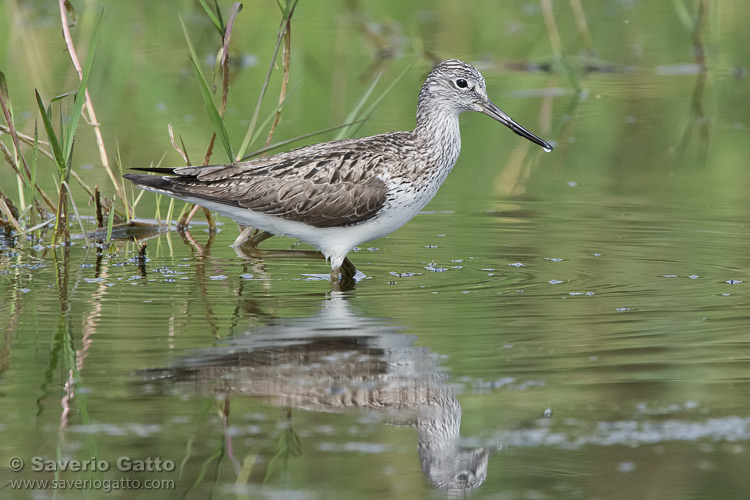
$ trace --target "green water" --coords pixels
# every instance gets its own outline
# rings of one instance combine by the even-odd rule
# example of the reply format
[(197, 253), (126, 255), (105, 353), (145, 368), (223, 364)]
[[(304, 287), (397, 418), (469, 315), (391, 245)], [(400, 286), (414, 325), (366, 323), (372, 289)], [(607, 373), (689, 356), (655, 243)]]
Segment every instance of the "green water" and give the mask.
[[(377, 43), (393, 50), (375, 95), (407, 68), (421, 50), (475, 62), (484, 73), (490, 98), (525, 127), (557, 146), (549, 155), (483, 116), (462, 116), (463, 150), (455, 169), (427, 210), (389, 237), (368, 243), (349, 256), (364, 275), (352, 292), (331, 293), (323, 260), (285, 256), (260, 260), (238, 256), (231, 247), (237, 226), (226, 218), (215, 237), (197, 222), (186, 239), (168, 232), (147, 240), (147, 263), (138, 262), (134, 243), (118, 242), (111, 252), (88, 247), (78, 238), (69, 249), (40, 242), (0, 239), (0, 498), (441, 498), (464, 495), (447, 487), (470, 482), (472, 499), (745, 499), (750, 491), (750, 168), (750, 89), (746, 22), (750, 3), (705, 1), (704, 23), (695, 38), (690, 24), (698, 13), (697, 2), (583, 2), (590, 42), (577, 25), (572, 2), (554, 2), (554, 16), (573, 80), (553, 56), (542, 4), (531, 2), (303, 2), (293, 17), (291, 94), (273, 139), (281, 140), (342, 123), (370, 81)], [(177, 13), (183, 16), (208, 70), (219, 39), (196, 2), (75, 2), (80, 19), (73, 38), (85, 46), (101, 6), (105, 12), (90, 88), (110, 156), (119, 148), (124, 165), (181, 164), (165, 129), (171, 122), (194, 158), (201, 158), (211, 132), (187, 57)], [(0, 8), (0, 68), (6, 75), (19, 130), (34, 134), (34, 87), (48, 100), (76, 87), (61, 40), (56, 3), (9, 1)], [(274, 2), (246, 3), (236, 23), (231, 54), (245, 63), (234, 69), (226, 122), (234, 144), (243, 138), (273, 49), (280, 14)], [(413, 128), (417, 92), (431, 63), (422, 57), (386, 97), (358, 135)], [(84, 126), (77, 141), (75, 171), (112, 197), (91, 130)], [(18, 486), (15, 480), (90, 480), (76, 490)], [(69, 464), (94, 458), (104, 463), (91, 471), (44, 471), (45, 460)], [(0, 189), (18, 203), (14, 173), (2, 162)], [(54, 165), (40, 159), (40, 184), (54, 193)], [(261, 117), (273, 110), (281, 77), (275, 72)], [(293, 240), (274, 238), (261, 245), (269, 249), (307, 249)], [(158, 201), (147, 193), (138, 206), (139, 216), (152, 217)], [(141, 489), (102, 489), (121, 480), (140, 481)], [(82, 214), (94, 215), (81, 189), (74, 187)], [(551, 71), (521, 71), (526, 61), (551, 65)], [(144, 489), (146, 480), (169, 481), (162, 489)], [(705, 55), (705, 72), (696, 65), (697, 43)], [(14, 456), (24, 460), (23, 471), (12, 472)]]

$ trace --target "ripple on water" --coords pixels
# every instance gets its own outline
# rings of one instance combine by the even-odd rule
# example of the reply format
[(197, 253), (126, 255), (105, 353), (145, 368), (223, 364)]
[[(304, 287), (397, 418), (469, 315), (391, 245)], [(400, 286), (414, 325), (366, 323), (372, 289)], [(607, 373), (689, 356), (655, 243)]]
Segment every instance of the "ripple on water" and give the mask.
[[(696, 413), (697, 403), (688, 402), (682, 405), (676, 405), (673, 411), (649, 412), (645, 415), (667, 415), (671, 413), (683, 413), (682, 418), (671, 418), (655, 420), (643, 415), (632, 420), (598, 421), (593, 422), (584, 418), (556, 418), (551, 409), (545, 410), (545, 420), (540, 419), (529, 428), (497, 430), (483, 445), (499, 446), (506, 448), (550, 447), (564, 450), (579, 449), (592, 446), (633, 448), (677, 442), (703, 442), (702, 449), (705, 453), (717, 451), (716, 444), (733, 445), (750, 441), (750, 416), (736, 416), (704, 417)], [(739, 448), (735, 447), (734, 452), (744, 453), (747, 446), (740, 444)]]

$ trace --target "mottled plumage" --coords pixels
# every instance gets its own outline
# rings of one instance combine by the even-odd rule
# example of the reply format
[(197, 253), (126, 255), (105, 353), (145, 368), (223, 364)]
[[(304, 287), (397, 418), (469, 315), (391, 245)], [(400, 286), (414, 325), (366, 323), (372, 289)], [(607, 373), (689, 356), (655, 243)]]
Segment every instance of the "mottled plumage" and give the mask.
[(141, 188), (199, 204), (244, 224), (279, 235), (294, 237), (318, 247), (331, 262), (333, 278), (337, 278), (345, 256), (354, 246), (390, 233), (403, 225), (421, 210), (434, 196), (457, 160), (460, 150), (459, 114), (467, 110), (483, 112), (504, 124), (516, 133), (548, 149), (550, 145), (524, 129), (493, 104), (487, 97), (484, 78), (473, 66), (458, 60), (441, 62), (428, 76), (419, 95), (416, 128), (410, 132), (396, 132), (361, 138), (315, 144), (272, 156), (218, 166), (142, 169), (170, 175), (128, 174), (124, 176)]

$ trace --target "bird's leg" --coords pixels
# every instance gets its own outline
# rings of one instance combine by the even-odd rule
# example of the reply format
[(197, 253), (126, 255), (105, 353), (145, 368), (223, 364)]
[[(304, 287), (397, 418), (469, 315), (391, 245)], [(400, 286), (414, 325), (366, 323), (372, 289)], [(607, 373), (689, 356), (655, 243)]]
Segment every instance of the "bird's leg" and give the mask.
[(341, 265), (332, 269), (331, 274), (331, 282), (337, 282), (340, 280), (344, 280), (353, 279), (357, 273), (356, 266), (346, 256)]
[(211, 214), (210, 210), (206, 208), (196, 204), (194, 204), (190, 212), (179, 219), (177, 227), (178, 232), (186, 231), (192, 219), (195, 215), (199, 209), (203, 209), (209, 228), (209, 232), (213, 233), (217, 232), (216, 224)]
[(247, 240), (247, 244), (257, 248), (260, 243), (273, 236), (273, 234), (267, 231), (262, 231), (256, 230), (256, 233), (252, 237)]
[(193, 205), (193, 206), (190, 212), (182, 217), (178, 222), (178, 231), (182, 232), (187, 230), (188, 225), (197, 211), (201, 208), (199, 205)]
[(356, 267), (346, 256), (341, 266), (342, 275), (342, 279), (345, 278), (354, 278), (357, 272)]
[(232, 244), (232, 247), (238, 247), (245, 243), (248, 240), (255, 229), (252, 227), (246, 226), (248, 227), (239, 226), (241, 227), (241, 231), (235, 240)]
[(214, 234), (218, 232), (215, 221), (209, 209), (205, 207), (203, 207), (204, 214), (208, 223), (209, 227), (209, 233), (210, 233)]
[(330, 278), (332, 291), (346, 291), (354, 289), (356, 285), (355, 274), (356, 276), (356, 268), (352, 262), (347, 258), (345, 258), (341, 265), (332, 269)]
[(333, 268), (332, 267), (330, 278), (331, 283), (332, 287), (338, 287), (338, 284), (341, 277), (341, 272), (342, 268), (340, 265), (339, 267)]
[(261, 231), (250, 226), (241, 227), (243, 229), (231, 246), (238, 247), (244, 245), (250, 248), (256, 249), (261, 242), (262, 242), (274, 235), (266, 231)]

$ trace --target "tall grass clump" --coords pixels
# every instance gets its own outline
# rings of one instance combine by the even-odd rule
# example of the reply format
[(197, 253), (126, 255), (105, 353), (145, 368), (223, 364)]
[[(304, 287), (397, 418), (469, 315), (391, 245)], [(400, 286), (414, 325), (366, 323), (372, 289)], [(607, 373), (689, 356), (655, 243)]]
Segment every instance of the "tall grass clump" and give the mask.
[[(75, 145), (81, 117), (87, 111), (86, 119), (95, 128), (103, 165), (107, 169), (116, 191), (124, 203), (124, 215), (129, 219), (131, 215), (122, 184), (112, 173), (107, 160), (100, 129), (94, 113), (88, 90), (88, 83), (94, 59), (102, 13), (97, 17), (85, 62), (81, 65), (71, 38), (69, 18), (77, 19), (70, 3), (63, 0), (59, 0), (64, 39), (72, 62), (80, 80), (77, 89), (53, 97), (46, 101), (39, 91), (35, 89), (35, 98), (43, 131), (47, 138), (46, 142), (39, 139), (39, 120), (35, 125), (33, 137), (25, 136), (16, 129), (12, 105), (4, 74), (0, 74), (0, 105), (5, 124), (0, 126), (0, 131), (8, 133), (12, 139), (12, 151), (1, 142), (0, 147), (7, 163), (13, 168), (17, 182), (17, 198), (21, 208), (17, 210), (6, 195), (1, 196), (0, 210), (15, 232), (16, 237), (32, 233), (55, 223), (51, 244), (70, 243), (69, 208), (73, 210), (87, 245), (88, 241), (78, 208), (71, 191), (71, 180), (75, 180), (93, 199), (94, 191), (72, 170)], [(56, 167), (55, 181), (58, 200), (54, 200), (37, 184), (40, 155), (51, 159)], [(27, 160), (20, 143), (31, 146), (31, 161)], [(37, 224), (37, 213), (43, 220)]]
[[(11, 136), (10, 146), (0, 142), (0, 152), (13, 170), (16, 180), (15, 193), (9, 192), (7, 186), (0, 187), (0, 228), (5, 227), (5, 233), (21, 236), (31, 233), (38, 239), (46, 228), (52, 228), (52, 245), (71, 241), (70, 222), (75, 218), (88, 247), (89, 241), (79, 208), (89, 205), (85, 197), (74, 199), (72, 184), (80, 186), (95, 207), (95, 218), (100, 240), (106, 230), (106, 241), (108, 246), (116, 228), (152, 223), (142, 220), (135, 222), (135, 209), (145, 192), (131, 188), (127, 193), (121, 177), (123, 168), (118, 149), (115, 159), (118, 168), (111, 167), (89, 89), (90, 78), (95, 68), (97, 42), (101, 36), (100, 26), (104, 12), (99, 14), (93, 28), (85, 61), (81, 65), (71, 33), (77, 17), (69, 1), (59, 0), (63, 39), (72, 65), (78, 77), (77, 87), (52, 97), (35, 88), (35, 98), (38, 116), (32, 137), (22, 134), (15, 127), (13, 108), (4, 74), (0, 71), (0, 106), (4, 122), (0, 124), (0, 132)], [(375, 75), (342, 124), (275, 143), (273, 137), (281, 118), (284, 105), (300, 84), (291, 82), (291, 45), (292, 19), (299, 0), (276, 0), (281, 14), (274, 47), (249, 123), (239, 147), (234, 143), (224, 119), (230, 88), (230, 42), (242, 4), (237, 1), (223, 14), (217, 0), (199, 0), (199, 4), (218, 35), (216, 46), (216, 62), (212, 70), (203, 67), (187, 26), (179, 14), (175, 16), (181, 25), (186, 45), (188, 58), (211, 128), (211, 136), (198, 164), (227, 163), (245, 160), (309, 137), (338, 130), (336, 139), (352, 137), (393, 87), (406, 73), (411, 65), (368, 105), (380, 80), (380, 74)], [(114, 188), (113, 200), (104, 199), (98, 186), (89, 187), (74, 170), (76, 139), (83, 126), (92, 126), (101, 162)], [(154, 218), (161, 222), (164, 215), (169, 228), (173, 217), (179, 219), (178, 228), (185, 228), (198, 208), (185, 203), (181, 210), (171, 198), (166, 213), (160, 208), (158, 199)], [(272, 73), (280, 69), (282, 73), (277, 98), (270, 112), (262, 116), (260, 111), (267, 101)], [(48, 158), (54, 166), (55, 193), (50, 197), (39, 185), (38, 178), (44, 176)], [(188, 166), (192, 163), (185, 142), (168, 124), (170, 142)], [(216, 147), (222, 152), (219, 161), (211, 160)], [(210, 227), (214, 229), (211, 213), (204, 209)], [(250, 148), (257, 144), (258, 148), (252, 153)]]

